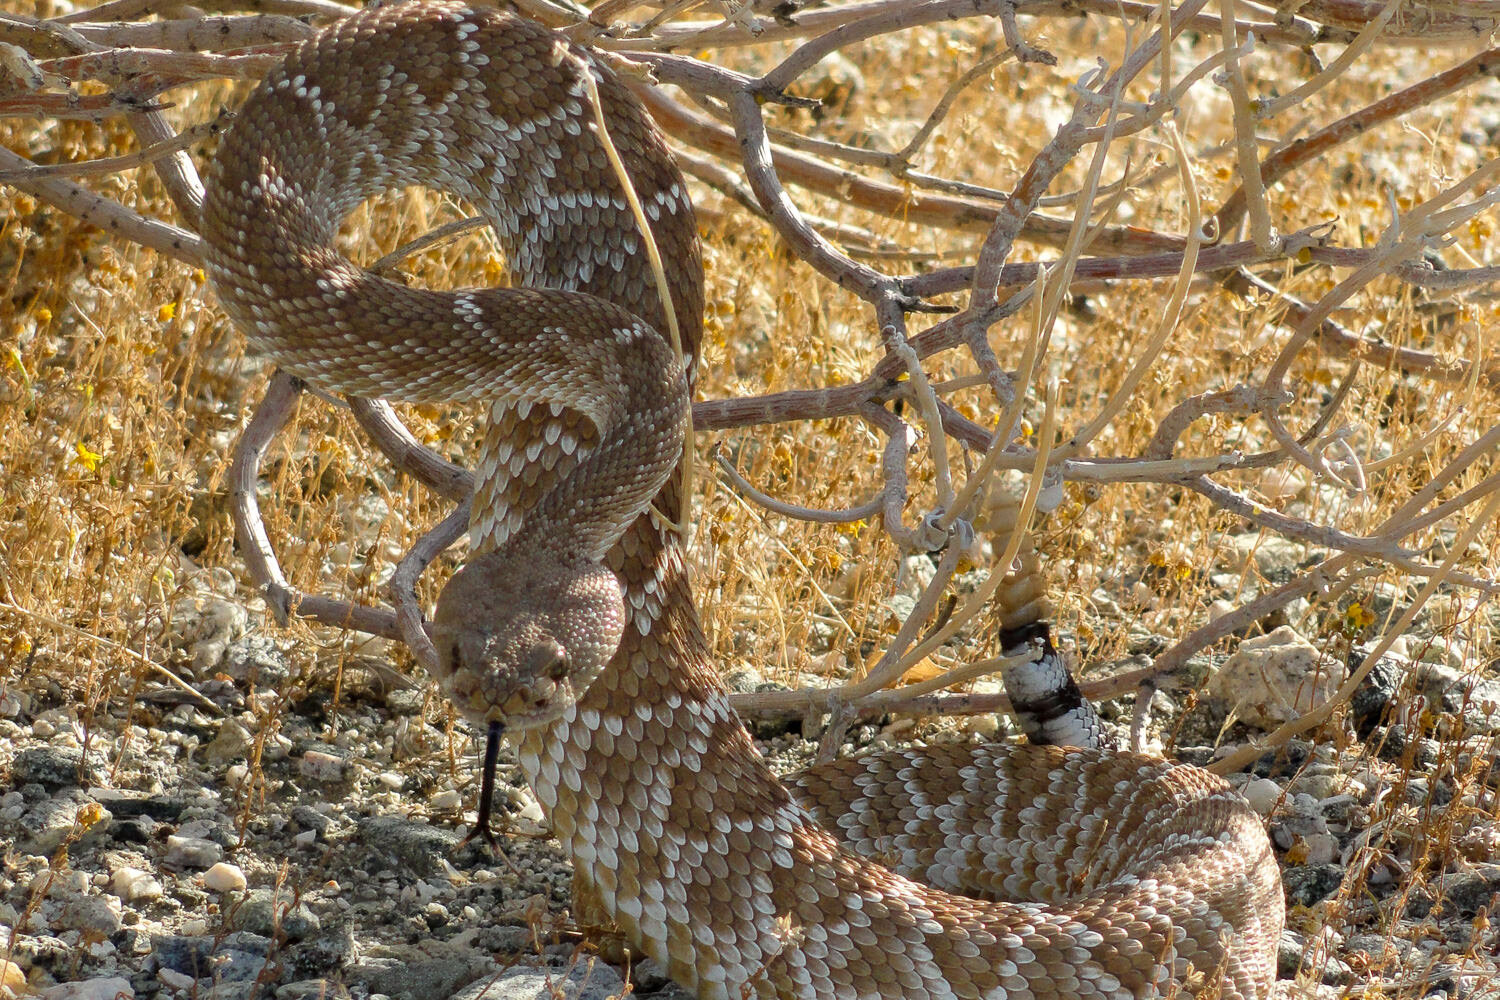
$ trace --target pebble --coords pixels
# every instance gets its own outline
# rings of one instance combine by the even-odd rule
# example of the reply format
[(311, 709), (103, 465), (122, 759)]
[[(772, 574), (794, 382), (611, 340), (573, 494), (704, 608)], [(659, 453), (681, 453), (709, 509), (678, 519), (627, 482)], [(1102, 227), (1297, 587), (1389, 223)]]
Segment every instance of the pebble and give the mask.
[(42, 1000), (134, 1000), (136, 994), (129, 981), (121, 977), (98, 978), (63, 984), (49, 988), (41, 993)]
[(495, 976), (482, 979), (456, 994), (452, 1000), (568, 1000), (604, 1000), (622, 995), (624, 988), (623, 980), (613, 968), (596, 960), (585, 959), (566, 967), (513, 967)]
[(222, 848), (216, 843), (205, 838), (174, 835), (169, 835), (167, 839), (167, 851), (163, 863), (173, 867), (206, 869), (217, 863), (222, 858)]
[(342, 757), (322, 751), (308, 750), (303, 755), (299, 765), (299, 772), (303, 777), (320, 782), (338, 782), (344, 779), (348, 762)]
[(203, 881), (206, 888), (218, 892), (227, 892), (243, 890), (247, 885), (247, 879), (241, 868), (236, 865), (225, 862), (218, 862), (211, 866), (203, 875)]
[(12, 690), (0, 692), (0, 717), (15, 718), (29, 710), (30, 698), (25, 693)]
[(126, 866), (116, 870), (111, 880), (111, 891), (123, 901), (127, 903), (144, 902), (161, 898), (163, 894), (162, 884), (150, 874), (135, 868)]
[(163, 968), (157, 971), (157, 978), (168, 988), (182, 991), (193, 990), (196, 986), (196, 979), (192, 976), (170, 969)]
[[(93, 836), (109, 827), (112, 816), (79, 788), (64, 788), (53, 796), (37, 802), (19, 818), (17, 825), (24, 834), (22, 841), (29, 852), (41, 855), (51, 855), (82, 826), (86, 827), (85, 837)], [(92, 823), (80, 824), (80, 817), (90, 815), (83, 810), (98, 810), (99, 814)]]
[(1208, 688), (1210, 694), (1229, 702), (1238, 717), (1255, 726), (1269, 730), (1327, 701), (1337, 690), (1345, 668), (1338, 659), (1325, 655), (1289, 626), (1283, 626), (1266, 635), (1244, 640), (1236, 650), (1210, 678)]
[(1267, 778), (1256, 778), (1247, 783), (1241, 791), (1253, 809), (1262, 816), (1269, 816), (1282, 798), (1282, 789), (1275, 781)]
[(438, 792), (429, 799), (430, 808), (438, 812), (448, 812), (460, 810), (465, 802), (461, 793), (454, 789), (449, 788)]
[(327, 1000), (341, 995), (338, 985), (322, 978), (296, 981), (277, 988), (275, 995), (276, 1000)]
[(89, 932), (108, 937), (120, 930), (122, 925), (121, 916), (106, 898), (96, 895), (80, 895), (66, 900), (55, 927)]
[[(75, 787), (80, 784), (80, 771), (84, 781), (92, 784), (96, 778), (92, 771), (84, 769), (84, 758), (82, 750), (45, 746), (25, 749), (16, 755), (12, 767), (12, 782), (18, 787), (31, 783), (37, 783), (49, 788)], [(39, 723), (32, 726), (34, 733)]]
[(241, 904), (235, 909), (230, 922), (237, 929), (267, 938), (275, 937), (278, 933), (288, 941), (298, 941), (317, 933), (322, 925), (305, 901), (294, 901), (288, 892), (279, 893), (270, 888), (258, 888), (249, 892)]
[(9, 990), (12, 994), (20, 995), (27, 985), (27, 977), (20, 966), (7, 960), (0, 959), (0, 990)]

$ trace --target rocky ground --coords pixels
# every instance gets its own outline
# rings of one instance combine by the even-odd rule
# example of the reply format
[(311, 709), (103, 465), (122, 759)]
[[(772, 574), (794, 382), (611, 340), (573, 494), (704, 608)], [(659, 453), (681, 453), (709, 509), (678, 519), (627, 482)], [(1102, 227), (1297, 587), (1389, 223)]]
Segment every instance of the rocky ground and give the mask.
[[(600, 940), (582, 937), (568, 922), (569, 869), (509, 762), (507, 859), (460, 840), (475, 794), (475, 743), (446, 733), (442, 703), (382, 666), (379, 647), (347, 661), (337, 688), (297, 675), (276, 633), (254, 625), (229, 583), (179, 605), (172, 629), (186, 690), (155, 674), (105, 715), (84, 719), (59, 687), (0, 691), (0, 928), (5, 987), (55, 1000), (374, 997), (415, 1000), (682, 995), (649, 960), (629, 968), (600, 959)], [(1376, 670), (1333, 740), (1289, 744), (1233, 778), (1269, 823), (1283, 866), (1289, 913), (1281, 972), (1296, 995), (1500, 996), (1494, 980), (1497, 937), (1488, 915), (1500, 893), (1494, 744), (1500, 684), (1465, 673), (1444, 645), (1414, 638)], [(1193, 711), (1183, 716), (1160, 694), (1157, 723), (1177, 735), (1177, 757), (1199, 763), (1248, 738), (1277, 722), (1278, 698), (1326, 670), (1327, 659), (1288, 624), (1242, 644)], [(850, 747), (919, 735), (932, 739), (1000, 739), (1003, 725), (989, 718), (957, 724), (867, 726), (852, 733)], [(787, 768), (805, 759), (811, 746), (792, 726), (761, 726), (765, 752)], [(1231, 701), (1244, 721), (1225, 722)]]

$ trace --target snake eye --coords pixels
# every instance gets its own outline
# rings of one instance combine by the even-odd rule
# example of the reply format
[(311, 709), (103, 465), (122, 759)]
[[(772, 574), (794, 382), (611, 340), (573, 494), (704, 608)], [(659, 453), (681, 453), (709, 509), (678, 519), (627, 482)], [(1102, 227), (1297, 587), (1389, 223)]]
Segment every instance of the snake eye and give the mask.
[(569, 659), (566, 649), (553, 639), (536, 645), (531, 649), (526, 666), (527, 673), (533, 676), (560, 679), (566, 677), (569, 671)]

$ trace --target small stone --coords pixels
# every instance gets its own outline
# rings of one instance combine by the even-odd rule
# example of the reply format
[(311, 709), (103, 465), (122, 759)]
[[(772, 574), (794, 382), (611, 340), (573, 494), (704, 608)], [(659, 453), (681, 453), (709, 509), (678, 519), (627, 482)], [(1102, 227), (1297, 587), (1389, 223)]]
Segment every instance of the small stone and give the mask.
[(1216, 599), (1210, 603), (1207, 610), (1207, 614), (1209, 622), (1214, 622), (1228, 614), (1233, 613), (1236, 609), (1236, 605), (1224, 599)]
[(173, 867), (206, 869), (218, 862), (222, 856), (222, 848), (213, 841), (198, 837), (169, 835), (167, 839), (167, 851), (163, 863)]
[(294, 902), (289, 894), (277, 894), (274, 890), (264, 888), (250, 891), (232, 916), (231, 923), (235, 928), (273, 939), (279, 932), (288, 941), (299, 941), (319, 931), (321, 923), (305, 902)]
[(225, 656), (220, 668), (236, 681), (245, 682), (253, 679), (260, 686), (274, 687), (290, 675), (290, 669), (285, 656), (268, 636), (251, 634), (234, 641), (226, 648)]
[(162, 968), (157, 971), (157, 975), (163, 985), (171, 989), (180, 990), (192, 990), (196, 985), (195, 977), (170, 969)]
[(248, 623), (248, 611), (238, 602), (214, 596), (202, 596), (179, 601), (173, 608), (173, 626), (168, 638), (170, 644), (185, 651), (191, 658), (194, 676), (202, 676), (219, 665), (225, 658), (231, 644), (245, 633)]
[(1282, 788), (1274, 781), (1267, 778), (1257, 778), (1248, 782), (1242, 790), (1242, 793), (1253, 809), (1262, 816), (1269, 816), (1282, 798)]
[(485, 977), (456, 994), (453, 1000), (567, 1000), (600, 1000), (621, 995), (625, 984), (613, 967), (595, 959), (588, 959), (563, 967), (512, 967), (496, 976)]
[(636, 992), (655, 992), (663, 988), (671, 981), (664, 968), (652, 958), (645, 958), (634, 965), (631, 970), (631, 980)]
[(1257, 489), (1270, 502), (1283, 502), (1295, 497), (1304, 491), (1308, 485), (1307, 477), (1290, 469), (1282, 468), (1271, 468), (1263, 471), (1257, 481)]
[[(18, 996), (24, 992), (27, 986), (27, 977), (20, 966), (7, 960), (0, 959), (0, 991), (8, 990), (13, 995)], [(1, 991), (0, 996), (5, 995)]]
[(111, 891), (124, 902), (129, 903), (143, 902), (162, 898), (163, 888), (160, 882), (148, 873), (131, 867), (121, 867), (114, 874), (111, 880)]
[(299, 766), (300, 775), (311, 780), (322, 782), (338, 782), (344, 779), (347, 763), (345, 759), (336, 755), (316, 750), (309, 750), (304, 753)]
[(27, 850), (34, 854), (50, 855), (81, 830), (86, 838), (108, 829), (113, 816), (79, 788), (64, 788), (51, 797), (36, 802), (16, 823), (24, 833), (22, 840)]
[(1343, 662), (1326, 656), (1289, 626), (1283, 626), (1266, 635), (1244, 640), (1208, 682), (1209, 694), (1228, 701), (1237, 716), (1247, 722), (1265, 729), (1272, 729), (1325, 702), (1337, 692), (1344, 670)]
[(320, 932), (297, 944), (289, 947), (282, 952), (289, 975), (304, 979), (320, 976), (329, 976), (341, 970), (354, 960), (357, 950), (353, 929), (346, 921), (330, 926), (326, 926)]
[(1306, 863), (1310, 865), (1330, 865), (1338, 860), (1340, 853), (1339, 844), (1337, 838), (1327, 833), (1315, 833), (1304, 838), (1307, 851)]
[(332, 824), (331, 818), (313, 807), (306, 805), (298, 805), (293, 807), (290, 816), (293, 826), (300, 831), (312, 831), (320, 838), (326, 837), (328, 831)]
[(129, 981), (121, 977), (107, 977), (62, 984), (52, 987), (42, 992), (41, 997), (45, 1000), (133, 1000), (136, 995)]
[(95, 895), (80, 895), (66, 900), (56, 926), (60, 928), (92, 932), (107, 937), (120, 930), (122, 926), (121, 917), (105, 898)]
[(254, 735), (244, 725), (234, 718), (227, 718), (221, 725), (217, 736), (203, 748), (202, 752), (206, 759), (216, 762), (227, 762), (236, 758), (246, 756), (254, 745)]
[(1294, 865), (1283, 870), (1283, 883), (1288, 903), (1292, 905), (1311, 906), (1335, 893), (1343, 881), (1344, 871), (1339, 865), (1298, 866)]
[(212, 891), (221, 892), (241, 891), (247, 887), (247, 879), (240, 867), (226, 862), (218, 862), (213, 865), (204, 873), (203, 880), (205, 887)]
[(404, 787), (406, 778), (397, 772), (387, 772), (383, 772), (377, 776), (376, 781), (385, 788), (394, 791), (400, 791)]
[[(45, 746), (28, 748), (16, 754), (12, 767), (12, 782), (17, 787), (32, 783), (39, 784), (50, 789), (79, 786), (81, 770), (83, 781), (92, 784), (95, 775), (84, 769), (84, 758), (81, 750)], [(40, 721), (33, 726), (34, 733)]]
[(461, 809), (464, 803), (464, 799), (461, 793), (454, 789), (449, 788), (438, 792), (429, 799), (429, 807), (436, 812), (453, 812)]

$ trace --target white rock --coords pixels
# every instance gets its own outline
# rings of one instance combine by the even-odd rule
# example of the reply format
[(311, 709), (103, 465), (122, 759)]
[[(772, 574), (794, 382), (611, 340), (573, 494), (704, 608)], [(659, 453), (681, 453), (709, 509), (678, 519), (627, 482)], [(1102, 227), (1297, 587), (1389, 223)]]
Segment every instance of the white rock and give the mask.
[(299, 770), (302, 776), (319, 782), (335, 782), (343, 780), (347, 763), (344, 758), (321, 751), (309, 750), (304, 753), (299, 765)]
[(376, 780), (384, 787), (393, 791), (400, 791), (404, 786), (406, 780), (404, 776), (396, 772), (387, 771), (378, 775)]
[(1258, 778), (1248, 782), (1242, 790), (1242, 793), (1253, 809), (1262, 816), (1269, 816), (1280, 800), (1282, 795), (1282, 789), (1273, 780), (1266, 778)]
[(1217, 599), (1209, 604), (1207, 611), (1208, 619), (1211, 623), (1236, 610), (1236, 606), (1232, 603), (1223, 599)]
[(216, 842), (202, 838), (186, 836), (170, 835), (167, 839), (167, 851), (163, 862), (170, 866), (206, 869), (219, 861), (222, 856), (222, 849)]
[(435, 793), (429, 800), (429, 807), (435, 811), (444, 812), (457, 810), (462, 808), (464, 800), (460, 792), (450, 788)]
[(42, 1000), (115, 1000), (119, 998), (126, 1000), (133, 1000), (135, 994), (128, 980), (119, 977), (93, 979), (57, 985), (42, 992)]
[(1308, 480), (1305, 475), (1287, 468), (1273, 468), (1264, 470), (1257, 482), (1257, 489), (1269, 501), (1275, 502), (1290, 499), (1302, 493), (1308, 487)]
[(123, 901), (129, 903), (148, 901), (160, 898), (163, 894), (163, 887), (159, 881), (146, 872), (127, 866), (116, 870), (111, 881), (111, 891)]
[(215, 864), (204, 873), (203, 880), (205, 887), (212, 891), (220, 892), (239, 891), (245, 889), (247, 885), (247, 879), (240, 867), (226, 862), (220, 862)]
[(1211, 695), (1228, 701), (1237, 718), (1264, 729), (1270, 729), (1297, 717), (1329, 699), (1337, 690), (1344, 673), (1343, 665), (1336, 657), (1326, 656), (1289, 626), (1283, 626), (1268, 635), (1244, 640), (1235, 652), (1209, 680), (1208, 690)]
[(1311, 865), (1331, 864), (1338, 860), (1340, 853), (1339, 845), (1336, 837), (1327, 833), (1311, 833), (1305, 839), (1307, 850), (1307, 857), (1304, 863)]
[(196, 980), (191, 976), (166, 968), (162, 968), (157, 970), (157, 976), (164, 985), (171, 989), (182, 991), (193, 990), (196, 986)]

